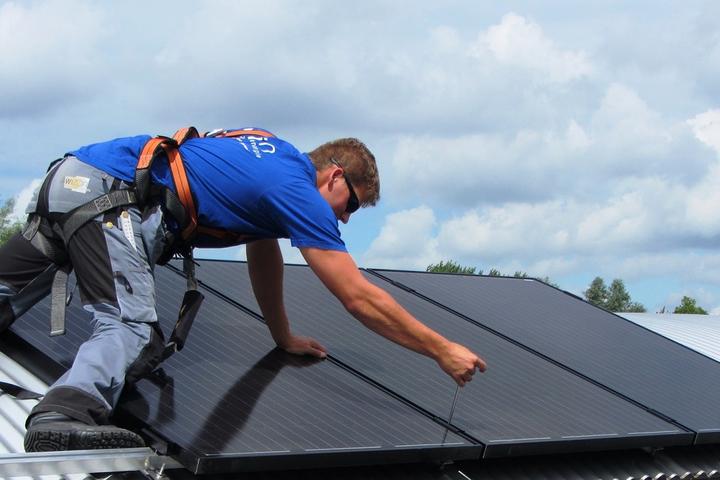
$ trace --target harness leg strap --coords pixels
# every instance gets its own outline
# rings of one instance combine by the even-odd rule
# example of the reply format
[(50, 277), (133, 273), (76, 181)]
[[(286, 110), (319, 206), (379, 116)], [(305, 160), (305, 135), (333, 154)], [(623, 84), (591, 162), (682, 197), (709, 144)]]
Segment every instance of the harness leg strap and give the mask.
[(191, 249), (183, 259), (183, 267), (187, 280), (188, 289), (184, 295), (180, 311), (175, 326), (168, 342), (163, 352), (162, 357), (163, 361), (176, 352), (183, 348), (195, 318), (204, 299), (204, 295), (198, 290), (198, 283), (195, 274), (195, 267)]

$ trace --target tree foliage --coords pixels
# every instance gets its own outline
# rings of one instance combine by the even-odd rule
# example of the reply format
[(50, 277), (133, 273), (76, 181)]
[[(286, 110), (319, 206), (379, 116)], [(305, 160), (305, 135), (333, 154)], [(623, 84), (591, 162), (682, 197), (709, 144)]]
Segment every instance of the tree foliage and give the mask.
[[(486, 274), (483, 269), (477, 270), (476, 267), (463, 266), (452, 260), (445, 261), (441, 261), (436, 264), (431, 264), (426, 267), (426, 272), (439, 273), (449, 273), (485, 275), (495, 277), (505, 276), (501, 271), (495, 268), (491, 268)], [(516, 278), (531, 278), (526, 271), (515, 271), (512, 276)], [(557, 284), (553, 283), (548, 276), (540, 277), (537, 279), (549, 285), (559, 288)]]
[(606, 304), (606, 309), (615, 312), (625, 311), (625, 307), (630, 304), (630, 295), (627, 291), (623, 281), (620, 279), (614, 279), (608, 289), (608, 296)]
[(545, 276), (543, 277), (539, 277), (536, 279), (546, 284), (554, 287), (559, 289), (560, 288), (559, 284), (556, 283), (552, 281), (551, 280), (549, 276)]
[(621, 279), (614, 279), (608, 288), (601, 277), (595, 277), (588, 288), (584, 293), (586, 300), (592, 304), (613, 312), (646, 312), (645, 306), (637, 302), (633, 302), (630, 295)]
[(477, 268), (473, 267), (462, 266), (456, 262), (449, 260), (447, 261), (441, 261), (436, 264), (430, 264), (426, 269), (427, 272), (440, 273), (471, 274), (474, 274)]
[(680, 314), (699, 314), (706, 315), (709, 313), (704, 309), (696, 305), (696, 300), (693, 298), (687, 296), (683, 296), (681, 303), (678, 307), (676, 307), (673, 313)]
[(608, 298), (609, 293), (604, 281), (601, 277), (595, 277), (589, 286), (587, 290), (585, 290), (584, 295), (587, 301), (592, 304), (600, 307), (605, 308)]
[(22, 226), (22, 222), (15, 221), (10, 218), (15, 204), (14, 199), (11, 198), (4, 203), (0, 208), (0, 245), (4, 244), (12, 235), (21, 230)]

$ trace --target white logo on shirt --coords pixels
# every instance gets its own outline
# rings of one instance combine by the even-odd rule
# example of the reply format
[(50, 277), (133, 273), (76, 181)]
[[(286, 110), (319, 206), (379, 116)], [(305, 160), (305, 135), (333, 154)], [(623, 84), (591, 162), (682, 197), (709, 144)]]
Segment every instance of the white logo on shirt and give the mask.
[[(236, 137), (236, 139), (248, 152), (252, 152), (257, 159), (262, 158), (262, 153), (271, 154), (275, 153), (276, 149), (274, 145), (266, 141), (269, 139), (265, 137), (248, 135), (246, 136)], [(247, 145), (244, 140), (246, 140), (251, 145)]]

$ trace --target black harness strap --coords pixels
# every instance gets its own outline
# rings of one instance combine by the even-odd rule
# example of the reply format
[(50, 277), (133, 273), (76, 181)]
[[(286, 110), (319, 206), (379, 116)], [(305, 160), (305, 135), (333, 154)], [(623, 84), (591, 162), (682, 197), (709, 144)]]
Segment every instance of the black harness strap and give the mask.
[(64, 241), (68, 243), (73, 234), (81, 227), (99, 215), (119, 207), (136, 204), (137, 200), (136, 194), (131, 190), (123, 189), (125, 190), (115, 190), (94, 199), (64, 214), (60, 219), (58, 223), (61, 229), (61, 234)]
[(11, 396), (15, 398), (20, 400), (33, 399), (40, 399), (45, 395), (37, 393), (16, 385), (5, 382), (0, 382), (0, 392)]
[[(23, 234), (30, 242), (59, 267), (53, 278), (51, 292), (50, 336), (61, 335), (65, 333), (65, 313), (68, 302), (68, 276), (72, 269), (72, 265), (68, 261), (67, 254), (63, 248), (56, 247), (51, 240), (41, 231), (43, 226), (47, 226), (47, 219), (50, 215), (48, 209), (48, 194), (49, 186), (56, 169), (48, 177), (39, 191), (38, 212), (32, 216)], [(99, 215), (119, 207), (137, 203), (135, 192), (128, 190), (113, 190), (90, 201), (64, 214), (56, 222), (52, 222), (50, 228), (53, 237), (60, 238), (66, 245), (78, 229)]]
[(195, 274), (195, 265), (191, 250), (183, 259), (183, 270), (187, 279), (187, 290), (184, 295), (178, 317), (169, 341), (166, 345), (161, 357), (163, 361), (176, 352), (182, 350), (197, 313), (204, 299), (204, 295), (198, 290), (198, 283)]

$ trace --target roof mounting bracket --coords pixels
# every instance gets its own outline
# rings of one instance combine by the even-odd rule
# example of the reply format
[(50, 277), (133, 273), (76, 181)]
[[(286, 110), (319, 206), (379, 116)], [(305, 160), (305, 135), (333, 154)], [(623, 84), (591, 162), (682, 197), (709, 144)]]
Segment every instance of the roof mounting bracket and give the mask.
[(119, 472), (142, 471), (155, 480), (166, 478), (164, 471), (170, 469), (183, 468), (181, 464), (170, 457), (157, 455), (151, 448), (128, 448), (126, 449), (115, 449), (19, 453), (4, 454), (0, 455), (0, 477), (29, 476), (100, 472)]

